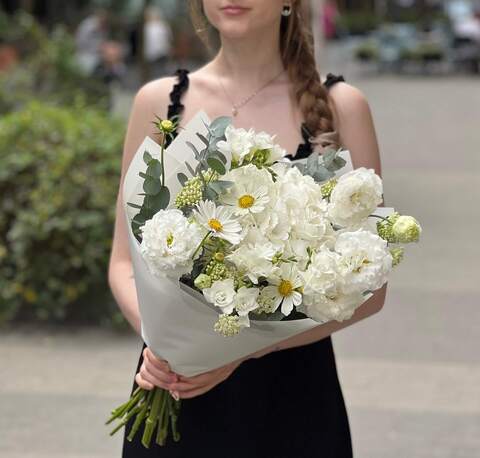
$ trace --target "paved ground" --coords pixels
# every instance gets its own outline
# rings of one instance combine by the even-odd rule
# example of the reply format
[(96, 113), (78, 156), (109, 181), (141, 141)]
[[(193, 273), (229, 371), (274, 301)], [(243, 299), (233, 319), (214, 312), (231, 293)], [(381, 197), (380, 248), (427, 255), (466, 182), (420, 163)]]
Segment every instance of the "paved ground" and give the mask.
[[(478, 178), (480, 170), (480, 80), (468, 77), (408, 77), (378, 76), (358, 71), (344, 52), (330, 55), (327, 71), (340, 72), (353, 84), (362, 89), (370, 101), (381, 146), (386, 203), (420, 218), (424, 229), (422, 245), (409, 250), (406, 262), (396, 270), (390, 282), (386, 304), (381, 313), (334, 336), (339, 371), (349, 412), (356, 458), (475, 458), (480, 456), (480, 360), (478, 352), (480, 245), (472, 240), (480, 229)], [(103, 423), (106, 413), (128, 394), (141, 343), (135, 336), (120, 336), (100, 330), (54, 332), (18, 330), (0, 335), (0, 457), (10, 458), (83, 457), (95, 458), (118, 457), (120, 452), (120, 436), (108, 439)]]

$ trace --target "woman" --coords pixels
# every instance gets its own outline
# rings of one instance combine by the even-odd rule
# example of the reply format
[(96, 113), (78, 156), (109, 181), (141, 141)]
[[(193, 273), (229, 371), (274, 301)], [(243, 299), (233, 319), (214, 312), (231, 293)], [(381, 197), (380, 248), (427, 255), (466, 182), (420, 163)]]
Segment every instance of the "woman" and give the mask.
[[(270, 0), (202, 0), (191, 2), (193, 21), (197, 29), (217, 36), (221, 46), (212, 59), (196, 71), (178, 70), (175, 76), (158, 79), (142, 87), (135, 98), (125, 142), (123, 174), (138, 146), (146, 135), (155, 136), (151, 123), (155, 115), (163, 117), (181, 114), (181, 124), (186, 124), (199, 109), (205, 110), (211, 119), (221, 115), (233, 115), (233, 125), (274, 133), (279, 144), (287, 150), (292, 158), (305, 157), (314, 149), (329, 144), (349, 148), (355, 167), (365, 166), (381, 173), (378, 145), (368, 102), (359, 90), (331, 74), (323, 84), (316, 70), (311, 40), (300, 1)], [(167, 361), (157, 359), (144, 343), (132, 390), (138, 385), (150, 391), (155, 385), (169, 390), (183, 399), (179, 425), (182, 437), (179, 443), (169, 442), (162, 448), (155, 446), (146, 450), (140, 443), (140, 434), (132, 443), (124, 440), (123, 457), (201, 457), (326, 458), (347, 458), (352, 456), (348, 419), (337, 375), (330, 334), (377, 312), (383, 307), (386, 285), (360, 307), (349, 321), (327, 323), (235, 362), (195, 377), (187, 377), (171, 372)], [(140, 335), (140, 321), (121, 201), (119, 197), (109, 276), (110, 285), (124, 315)]]

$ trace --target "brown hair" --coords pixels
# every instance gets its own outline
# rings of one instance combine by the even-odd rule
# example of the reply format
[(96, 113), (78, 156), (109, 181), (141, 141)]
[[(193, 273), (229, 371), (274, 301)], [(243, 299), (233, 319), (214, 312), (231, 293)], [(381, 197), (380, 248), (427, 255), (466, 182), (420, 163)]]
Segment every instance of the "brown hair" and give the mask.
[[(292, 1), (292, 11), (290, 16), (282, 16), (280, 34), (280, 49), (284, 65), (287, 70), (290, 80), (293, 84), (293, 97), (300, 108), (313, 145), (328, 146), (338, 148), (340, 143), (338, 132), (334, 128), (333, 114), (332, 110), (333, 102), (330, 97), (327, 88), (322, 84), (315, 62), (313, 33), (309, 22), (305, 17), (305, 7), (302, 0)], [(190, 0), (190, 16), (194, 27), (197, 34), (211, 52), (219, 43), (218, 32), (212, 27), (204, 13), (202, 0)]]

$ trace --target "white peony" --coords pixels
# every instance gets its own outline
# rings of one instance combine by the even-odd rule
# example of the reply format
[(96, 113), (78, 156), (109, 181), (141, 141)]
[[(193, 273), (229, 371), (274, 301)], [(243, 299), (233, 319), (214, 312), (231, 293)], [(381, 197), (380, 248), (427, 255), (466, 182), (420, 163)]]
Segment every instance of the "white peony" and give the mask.
[(337, 270), (337, 266), (340, 256), (336, 253), (329, 250), (322, 250), (313, 254), (311, 258), (311, 262), (306, 271), (301, 272), (304, 284), (303, 293), (303, 304), (311, 306), (323, 300), (325, 295), (329, 291), (336, 290), (338, 282), (342, 280)]
[(368, 169), (361, 167), (345, 174), (340, 177), (330, 196), (330, 201), (328, 209), (330, 217), (335, 224), (342, 226), (348, 226), (356, 224), (370, 215), (382, 201), (383, 186), (381, 178), (375, 174), (374, 169)]
[(235, 305), (234, 301), (235, 297), (234, 283), (232, 278), (227, 279), (215, 281), (210, 288), (202, 290), (204, 296), (207, 301), (213, 304), (217, 307), (221, 309), (223, 314), (229, 314), (233, 312)]
[(236, 161), (240, 166), (243, 162), (244, 157), (249, 154), (254, 146), (254, 132), (251, 128), (247, 131), (242, 128), (236, 128), (230, 123), (225, 130), (225, 140), (218, 141), (216, 145), (218, 150), (228, 157), (231, 155), (232, 159)]
[(226, 256), (226, 259), (233, 263), (238, 271), (245, 274), (254, 284), (258, 283), (259, 277), (266, 277), (271, 275), (273, 269), (272, 260), (276, 252), (276, 250), (270, 242), (267, 242), (262, 244), (248, 245), (242, 244), (233, 252)]
[(341, 321), (351, 318), (357, 308), (364, 302), (363, 295), (357, 292), (348, 294), (338, 290), (334, 290), (326, 293), (317, 295), (315, 302), (308, 304), (302, 304), (298, 309), (314, 320), (320, 322), (327, 322), (332, 320)]
[(142, 235), (142, 240), (140, 247), (142, 255), (145, 260), (150, 271), (154, 275), (159, 276), (166, 275), (179, 277), (191, 271), (193, 266), (193, 254), (201, 242), (204, 233), (200, 227), (195, 223), (190, 223), (180, 210), (176, 209), (170, 209), (159, 211), (140, 228)]
[(338, 270), (343, 280), (342, 290), (344, 293), (363, 292), (369, 290), (373, 291), (380, 288), (388, 280), (388, 275), (392, 268), (392, 256), (388, 248), (388, 243), (376, 234), (366, 231), (358, 230), (354, 232), (343, 232), (338, 237), (335, 246), (335, 250), (340, 256), (338, 263)]

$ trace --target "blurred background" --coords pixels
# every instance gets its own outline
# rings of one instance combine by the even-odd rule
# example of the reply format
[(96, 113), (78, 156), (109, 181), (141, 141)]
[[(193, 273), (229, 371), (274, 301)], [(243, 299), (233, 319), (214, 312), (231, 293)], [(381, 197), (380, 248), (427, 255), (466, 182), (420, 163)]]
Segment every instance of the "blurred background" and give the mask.
[[(183, 1), (113, 0), (109, 1), (1, 0), (0, 5), (0, 387), (0, 456), (7, 458), (84, 457), (99, 458), (120, 456), (121, 433), (110, 439), (104, 421), (112, 408), (128, 397), (141, 347), (140, 338), (131, 332), (109, 293), (106, 277), (126, 120), (135, 91), (146, 81), (173, 73), (178, 66), (195, 69), (209, 57), (194, 33)], [(480, 3), (467, 0), (313, 0), (307, 6), (316, 38), (319, 69), (323, 77), (329, 72), (341, 74), (366, 95), (371, 106), (381, 150), (386, 205), (419, 218), (424, 230), (420, 244), (408, 247), (405, 261), (393, 272), (382, 312), (333, 336), (339, 371), (350, 418), (356, 458), (474, 458), (480, 456), (480, 360), (478, 354), (480, 245), (474, 238), (479, 234), (480, 110)]]

